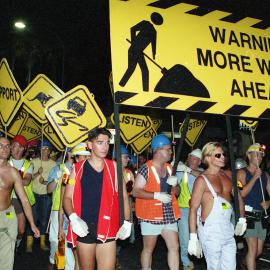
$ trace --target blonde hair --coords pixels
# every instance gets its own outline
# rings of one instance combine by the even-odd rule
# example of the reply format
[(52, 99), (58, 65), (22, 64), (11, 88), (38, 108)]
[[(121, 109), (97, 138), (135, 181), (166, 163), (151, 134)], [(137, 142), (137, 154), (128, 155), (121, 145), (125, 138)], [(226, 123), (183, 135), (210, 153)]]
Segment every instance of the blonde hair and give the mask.
[(218, 148), (219, 148), (219, 147), (223, 149), (223, 147), (221, 143), (217, 142), (207, 142), (209, 143), (205, 144), (202, 150), (202, 162), (206, 165), (208, 165), (208, 161), (207, 163), (206, 157), (211, 156), (214, 151)]

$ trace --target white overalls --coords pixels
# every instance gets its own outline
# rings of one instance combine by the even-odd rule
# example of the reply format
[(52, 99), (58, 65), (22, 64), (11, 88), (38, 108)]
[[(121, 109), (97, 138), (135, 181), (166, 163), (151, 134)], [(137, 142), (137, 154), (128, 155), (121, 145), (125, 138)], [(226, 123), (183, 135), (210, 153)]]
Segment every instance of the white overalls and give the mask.
[(236, 269), (236, 245), (234, 237), (234, 228), (231, 222), (232, 208), (231, 204), (223, 198), (218, 196), (214, 189), (205, 175), (202, 175), (209, 189), (213, 196), (213, 207), (210, 213), (203, 224), (201, 218), (201, 212), (199, 208), (198, 215), (198, 235), (207, 264), (207, 270), (232, 270)]

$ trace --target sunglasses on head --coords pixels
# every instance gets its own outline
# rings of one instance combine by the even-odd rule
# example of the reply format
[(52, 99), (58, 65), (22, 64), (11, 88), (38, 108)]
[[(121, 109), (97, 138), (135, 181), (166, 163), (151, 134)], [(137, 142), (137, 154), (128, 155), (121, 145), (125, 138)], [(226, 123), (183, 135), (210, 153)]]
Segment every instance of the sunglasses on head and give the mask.
[(226, 157), (226, 154), (224, 153), (218, 153), (214, 155), (216, 159), (217, 157), (219, 160), (222, 156), (225, 157)]

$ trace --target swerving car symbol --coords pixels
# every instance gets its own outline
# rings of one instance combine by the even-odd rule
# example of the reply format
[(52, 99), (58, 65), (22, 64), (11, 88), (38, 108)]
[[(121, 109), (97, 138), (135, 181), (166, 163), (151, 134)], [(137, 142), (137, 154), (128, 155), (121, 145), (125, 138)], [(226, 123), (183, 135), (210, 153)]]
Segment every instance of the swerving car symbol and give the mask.
[(79, 97), (75, 97), (74, 99), (70, 99), (68, 102), (67, 107), (68, 110), (72, 110), (76, 112), (77, 116), (79, 116), (83, 115), (86, 109), (86, 102)]
[(69, 110), (60, 110), (56, 111), (56, 114), (61, 120), (62, 121), (57, 124), (60, 126), (68, 126), (69, 122), (70, 123), (79, 127), (79, 130), (83, 132), (89, 130), (84, 125), (80, 124), (77, 120), (78, 117), (83, 115), (85, 113), (86, 109), (86, 104), (87, 104), (84, 100), (77, 96), (74, 98), (69, 100), (67, 104), (67, 109)]

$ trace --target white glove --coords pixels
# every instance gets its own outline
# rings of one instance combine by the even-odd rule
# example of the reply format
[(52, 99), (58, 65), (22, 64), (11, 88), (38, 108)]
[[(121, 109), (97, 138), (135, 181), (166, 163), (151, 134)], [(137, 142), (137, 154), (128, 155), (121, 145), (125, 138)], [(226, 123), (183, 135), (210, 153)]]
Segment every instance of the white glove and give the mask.
[(243, 235), (247, 228), (246, 218), (242, 217), (240, 217), (236, 225), (234, 233), (237, 236), (241, 236)]
[(180, 172), (184, 172), (191, 173), (192, 169), (185, 165), (184, 163), (180, 162), (179, 162), (177, 167), (177, 171)]
[(202, 251), (200, 243), (197, 237), (197, 233), (190, 233), (190, 239), (188, 243), (188, 253), (191, 255), (193, 255), (197, 257), (197, 258), (201, 258), (202, 256)]
[(118, 231), (116, 237), (116, 239), (124, 240), (130, 236), (131, 232), (132, 223), (128, 221), (124, 220), (124, 223), (123, 224)]
[(88, 227), (85, 221), (82, 220), (76, 213), (72, 213), (69, 217), (70, 222), (72, 230), (74, 233), (81, 237), (85, 237), (89, 232), (88, 231)]
[(154, 199), (161, 201), (163, 203), (169, 203), (173, 200), (172, 199), (171, 195), (165, 192), (154, 192)]
[(166, 180), (167, 184), (168, 184), (172, 186), (176, 186), (177, 184), (177, 177), (175, 176), (170, 176), (169, 178), (168, 176), (167, 182)]

